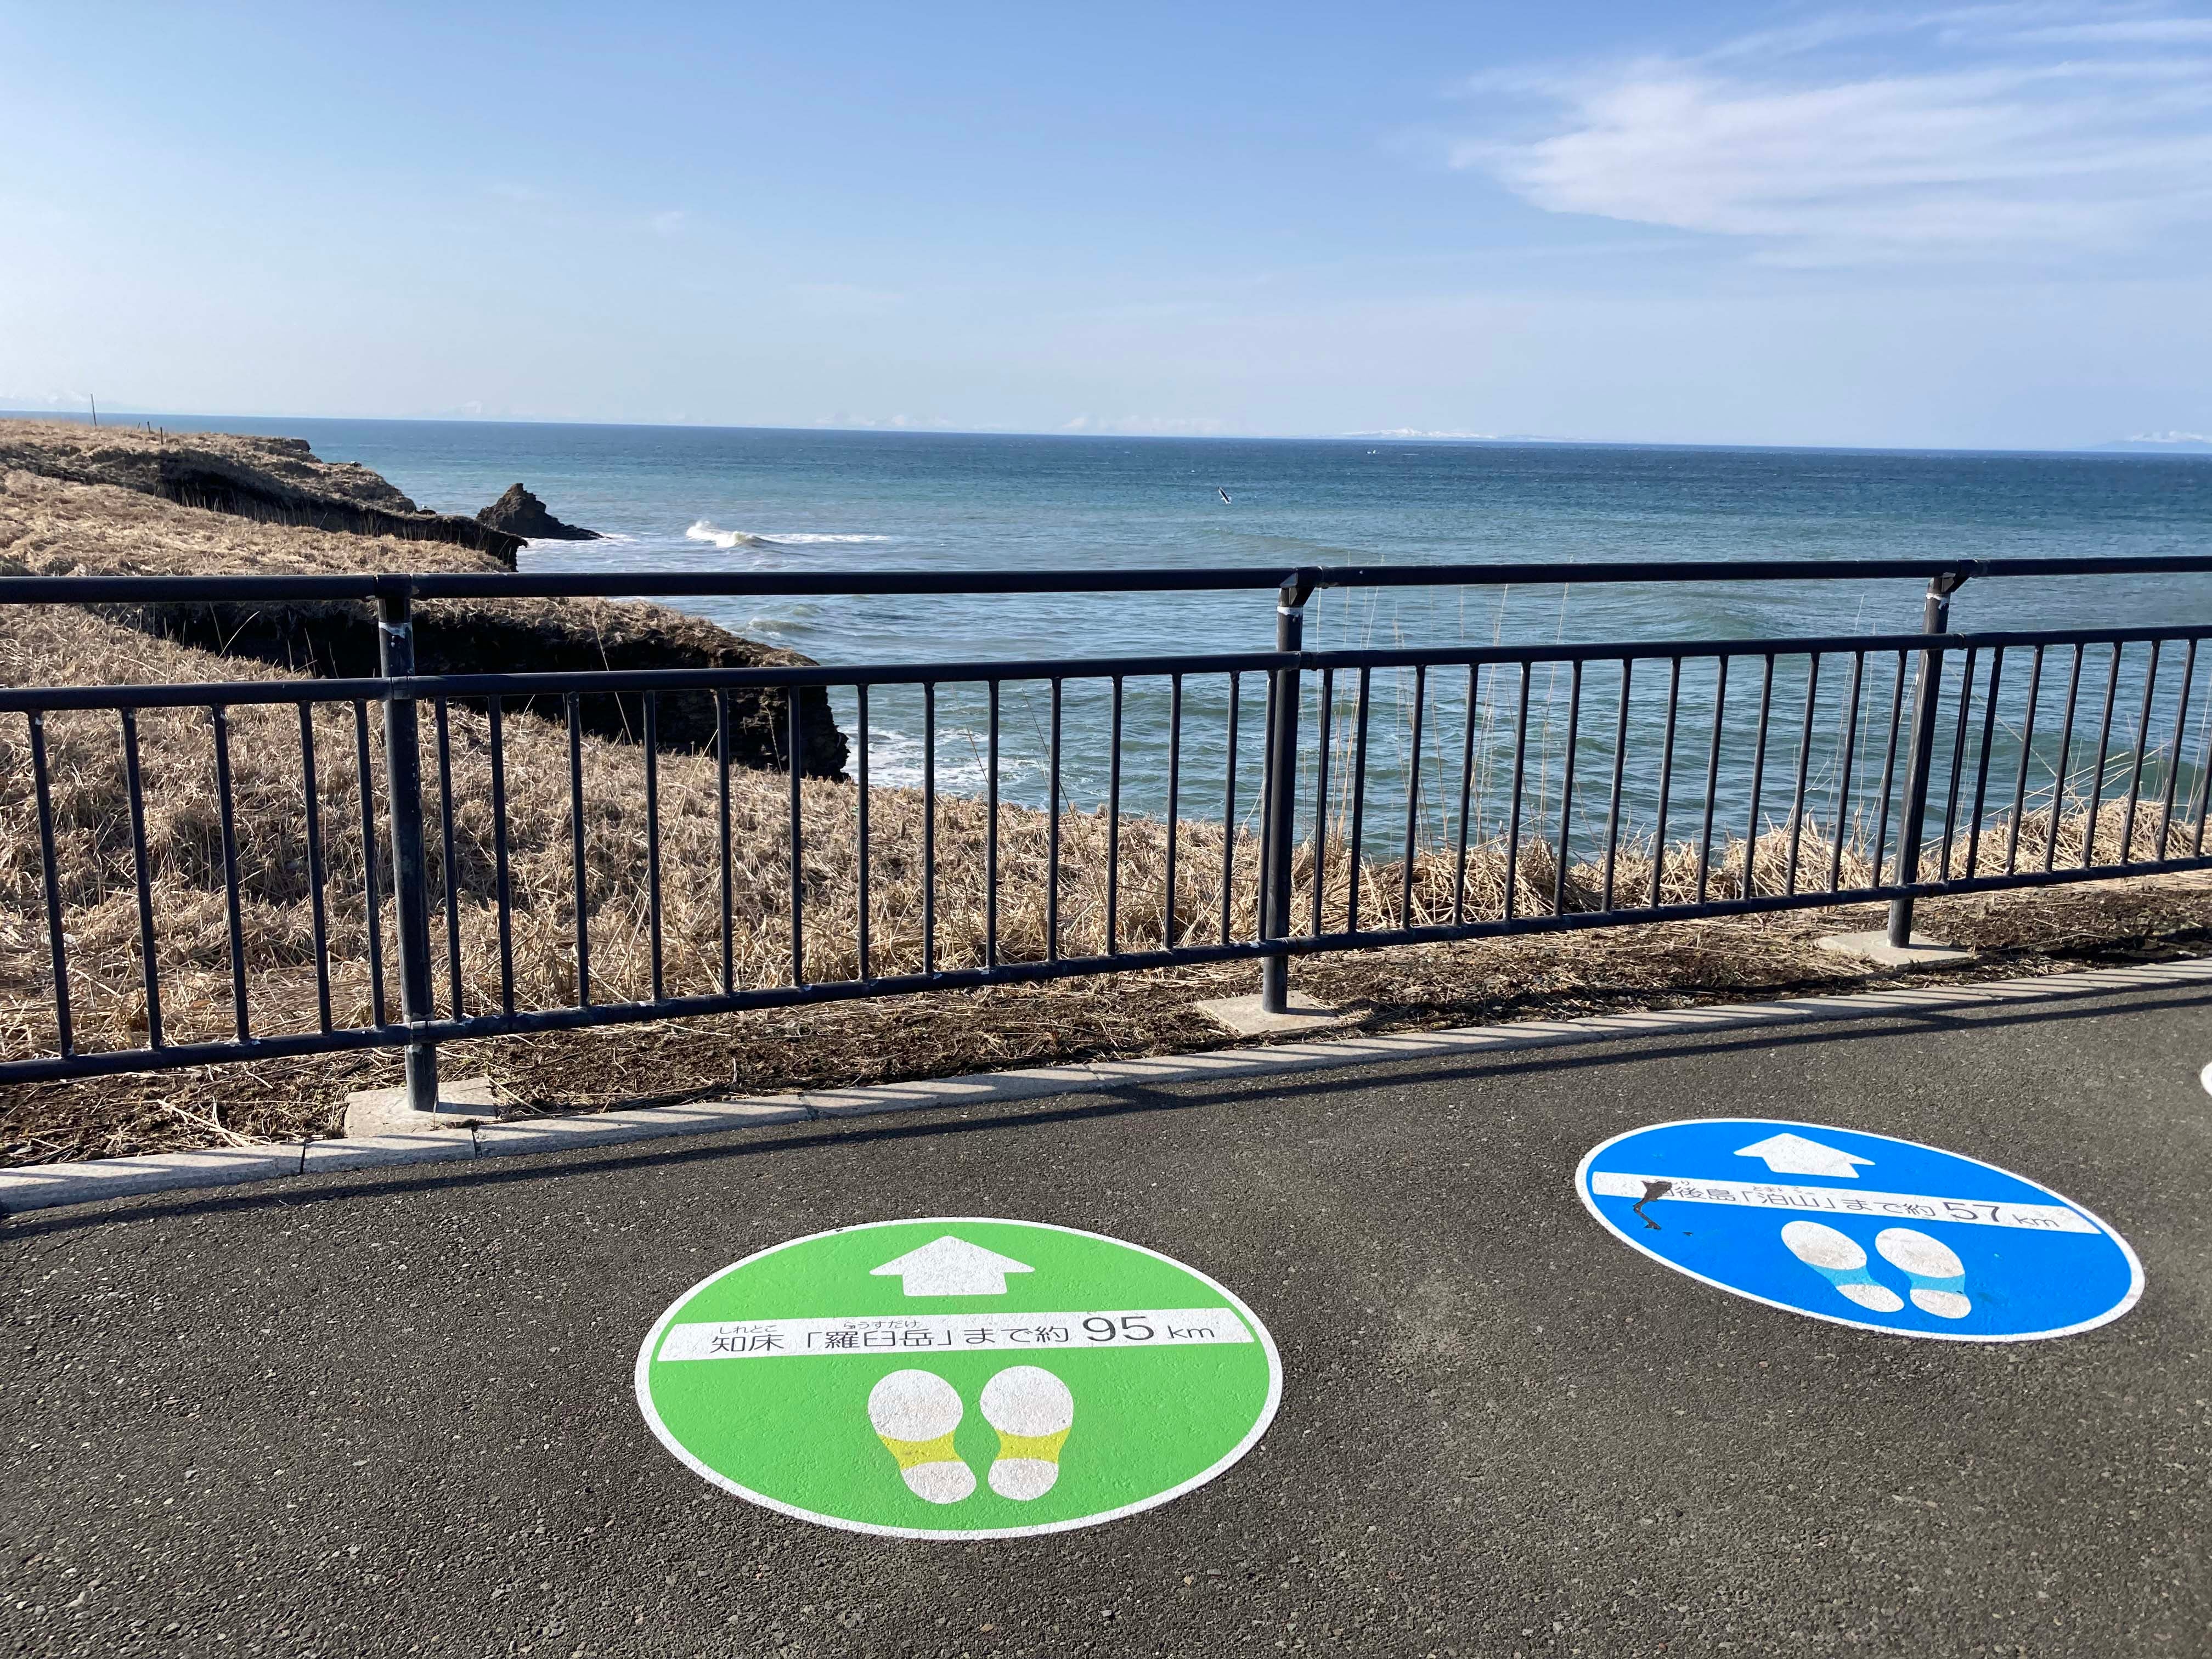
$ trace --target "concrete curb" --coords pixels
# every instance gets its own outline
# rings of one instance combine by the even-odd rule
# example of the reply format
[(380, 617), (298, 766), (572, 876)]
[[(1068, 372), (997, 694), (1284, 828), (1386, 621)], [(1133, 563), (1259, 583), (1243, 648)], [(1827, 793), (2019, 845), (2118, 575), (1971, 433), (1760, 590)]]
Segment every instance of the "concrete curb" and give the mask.
[(47, 1165), (0, 1171), (0, 1215), (166, 1191), (253, 1183), (306, 1175), (562, 1152), (678, 1135), (708, 1134), (805, 1121), (999, 1103), (1128, 1086), (1313, 1072), (1422, 1056), (1474, 1055), (1665, 1034), (1885, 1017), (2212, 982), (2212, 957), (1962, 986), (1902, 989), (1420, 1032), (1338, 1037), (1259, 1047), (963, 1076), (873, 1086), (619, 1110), (358, 1140), (319, 1140)]

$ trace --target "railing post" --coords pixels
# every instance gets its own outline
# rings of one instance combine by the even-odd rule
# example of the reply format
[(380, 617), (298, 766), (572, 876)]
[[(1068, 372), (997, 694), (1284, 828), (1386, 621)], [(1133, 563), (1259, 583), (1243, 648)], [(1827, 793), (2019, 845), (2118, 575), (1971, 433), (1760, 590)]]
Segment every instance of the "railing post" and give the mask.
[[(1265, 940), (1287, 939), (1291, 930), (1301, 668), (1294, 663), (1274, 671), (1267, 736), (1268, 787), (1262, 811), (1261, 938)], [(1296, 654), (1303, 650), (1303, 608), (1312, 589), (1313, 573), (1301, 570), (1286, 576), (1278, 597), (1276, 650)], [(1279, 1015), (1288, 1012), (1288, 954), (1278, 953), (1261, 959), (1261, 1011)]]
[[(428, 889), (425, 859), (416, 704), (412, 696), (387, 685), (383, 701), (386, 773), (403, 1020), (411, 1034), (404, 1050), (406, 1103), (410, 1111), (437, 1111), (439, 1091), (435, 1045), (419, 1035), (433, 1017)], [(412, 676), (416, 669), (410, 586), (404, 577), (379, 582), (377, 602), (380, 672), (388, 682)]]
[[(1911, 738), (1908, 757), (1896, 876), (1900, 885), (1917, 880), (1932, 756), (1937, 722), (1942, 652), (1930, 648), (1919, 653), (1916, 672)], [(1947, 573), (1929, 578), (1924, 605), (1923, 633), (1932, 635), (1947, 633), (1951, 596), (1967, 577), (1962, 573)], [(1908, 896), (1891, 902), (1887, 937), (1892, 947), (1905, 948), (1910, 942), (1915, 900)]]

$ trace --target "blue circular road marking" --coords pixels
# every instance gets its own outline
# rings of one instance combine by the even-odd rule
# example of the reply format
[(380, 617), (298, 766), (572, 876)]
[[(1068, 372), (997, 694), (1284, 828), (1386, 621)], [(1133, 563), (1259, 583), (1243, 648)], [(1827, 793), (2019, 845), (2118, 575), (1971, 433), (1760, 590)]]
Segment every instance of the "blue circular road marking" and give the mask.
[(1978, 1160), (1888, 1136), (1778, 1120), (1712, 1117), (1653, 1125), (1609, 1139), (1585, 1156), (1577, 1173), (1577, 1193), (1595, 1218), (1626, 1243), (1680, 1272), (1736, 1295), (1832, 1322), (1899, 1334), (1971, 1341), (2020, 1341), (2083, 1332), (2121, 1316), (2140, 1297), (2145, 1281), (2141, 1264), (2125, 1241), (2093, 1213), (2029, 1180)]

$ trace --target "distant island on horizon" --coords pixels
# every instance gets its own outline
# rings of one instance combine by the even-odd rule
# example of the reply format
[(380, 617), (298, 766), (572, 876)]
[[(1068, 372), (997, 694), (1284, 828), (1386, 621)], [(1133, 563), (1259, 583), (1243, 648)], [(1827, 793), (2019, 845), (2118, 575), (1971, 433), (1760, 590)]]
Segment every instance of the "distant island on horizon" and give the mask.
[(2099, 452), (2171, 454), (2212, 454), (2212, 435), (2176, 431), (2141, 434), (2094, 446)]

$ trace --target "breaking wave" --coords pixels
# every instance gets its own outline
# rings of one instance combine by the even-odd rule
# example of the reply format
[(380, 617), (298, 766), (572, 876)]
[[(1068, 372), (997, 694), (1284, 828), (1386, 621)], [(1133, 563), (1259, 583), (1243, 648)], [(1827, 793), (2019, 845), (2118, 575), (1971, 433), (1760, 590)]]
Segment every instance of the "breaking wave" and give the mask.
[(764, 535), (722, 528), (702, 518), (694, 522), (684, 532), (686, 539), (707, 543), (727, 551), (741, 547), (770, 547), (802, 544), (883, 543), (896, 539), (886, 534), (794, 532)]

